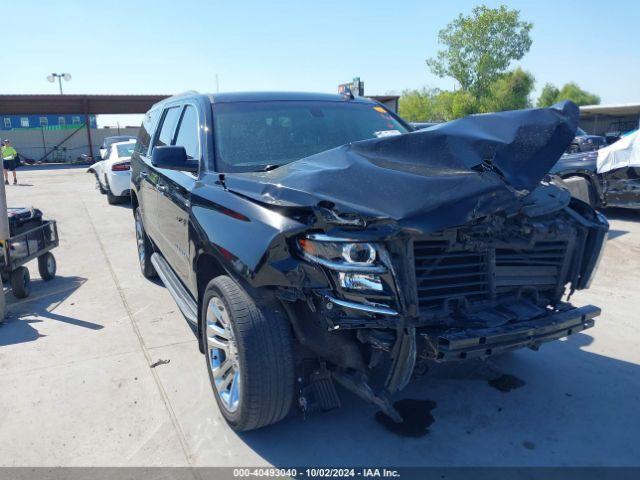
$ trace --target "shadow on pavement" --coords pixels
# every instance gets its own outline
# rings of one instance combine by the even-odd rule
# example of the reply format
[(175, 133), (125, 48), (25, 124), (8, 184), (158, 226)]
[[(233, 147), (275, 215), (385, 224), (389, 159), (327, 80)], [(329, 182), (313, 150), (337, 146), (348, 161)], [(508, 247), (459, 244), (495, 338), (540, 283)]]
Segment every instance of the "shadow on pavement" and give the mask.
[[(339, 389), (343, 408), (325, 413), (312, 413), (305, 421), (299, 413), (293, 413), (281, 423), (257, 431), (238, 434), (240, 438), (258, 454), (276, 467), (302, 465), (346, 466), (350, 465), (385, 466), (542, 465), (637, 465), (640, 461), (640, 447), (632, 439), (640, 428), (637, 406), (640, 399), (640, 365), (582, 350), (593, 342), (593, 337), (580, 332), (561, 342), (543, 345), (540, 352), (518, 351), (486, 361), (436, 364), (425, 376), (415, 379), (407, 389), (394, 397), (435, 403), (434, 420), (426, 435), (419, 438), (400, 437), (386, 429), (374, 420), (375, 408)], [(491, 387), (490, 381), (504, 374), (511, 374), (523, 380), (524, 386), (507, 392)]]
[(608, 231), (607, 240), (611, 240), (627, 234), (630, 232), (626, 230), (618, 230), (612, 229)]
[(102, 325), (79, 319), (55, 313), (55, 308), (66, 299), (86, 282), (86, 278), (71, 276), (73, 277), (57, 277), (48, 282), (38, 279), (32, 280), (32, 287), (30, 296), (24, 299), (16, 299), (11, 293), (10, 289), (5, 289), (5, 293), (7, 305), (7, 316), (4, 323), (0, 324), (0, 347), (8, 345), (32, 341), (36, 340), (41, 336), (32, 324), (50, 320), (58, 321), (84, 328), (95, 330), (103, 329)]

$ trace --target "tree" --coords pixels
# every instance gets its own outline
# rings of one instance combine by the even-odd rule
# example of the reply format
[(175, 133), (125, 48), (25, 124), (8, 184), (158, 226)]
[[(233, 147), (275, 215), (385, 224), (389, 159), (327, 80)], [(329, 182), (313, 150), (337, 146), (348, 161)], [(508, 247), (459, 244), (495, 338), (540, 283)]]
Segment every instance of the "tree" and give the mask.
[(424, 89), (418, 90), (407, 90), (403, 91), (399, 100), (399, 112), (400, 116), (408, 121), (421, 122), (435, 120), (434, 107), (434, 98), (437, 91)]
[(601, 100), (599, 96), (581, 89), (577, 83), (573, 82), (566, 83), (559, 91), (554, 85), (548, 83), (545, 85), (537, 102), (537, 107), (546, 107), (563, 100), (570, 100), (579, 105), (590, 105), (599, 104)]
[(450, 76), (457, 80), (463, 90), (471, 92), (477, 97), (487, 91), (490, 83), (507, 70), (512, 61), (521, 59), (529, 50), (532, 42), (530, 35), (533, 24), (519, 20), (520, 11), (510, 10), (504, 5), (494, 9), (484, 6), (476, 6), (469, 16), (461, 15), (438, 33), (439, 42), (446, 47), (437, 53), (436, 57), (426, 61), (433, 73), (441, 77)]
[(435, 120), (440, 121), (448, 121), (463, 117), (478, 112), (479, 105), (476, 99), (471, 93), (461, 90), (456, 91), (442, 91), (436, 96), (434, 104)]
[(556, 103), (558, 97), (559, 91), (557, 87), (550, 83), (546, 83), (543, 88), (539, 98), (538, 98), (536, 106), (541, 107), (548, 107)]
[(581, 89), (575, 82), (571, 82), (564, 85), (558, 94), (558, 101), (566, 100), (570, 100), (579, 105), (590, 105), (599, 104), (601, 100), (599, 96)]
[(532, 74), (518, 68), (513, 71), (503, 74), (494, 81), (489, 87), (488, 93), (480, 100), (482, 112), (490, 112), (521, 109), (531, 107), (530, 95), (534, 87), (535, 80)]

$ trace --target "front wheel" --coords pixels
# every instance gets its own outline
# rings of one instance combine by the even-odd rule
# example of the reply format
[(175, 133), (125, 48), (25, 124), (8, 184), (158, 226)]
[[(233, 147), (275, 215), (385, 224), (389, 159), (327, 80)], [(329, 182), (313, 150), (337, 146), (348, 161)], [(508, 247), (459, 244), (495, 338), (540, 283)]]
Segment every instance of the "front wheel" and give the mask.
[(203, 321), (201, 331), (209, 377), (220, 412), (233, 429), (239, 431), (252, 430), (278, 422), (286, 416), (292, 404), (294, 389), (294, 373), (292, 340), (289, 323), (278, 303), (272, 300), (262, 299), (259, 292), (253, 291), (253, 297), (233, 279), (224, 275), (211, 280), (207, 286), (203, 297), (201, 317)]
[(31, 287), (29, 270), (25, 267), (21, 266), (11, 272), (10, 279), (13, 295), (17, 298), (25, 298), (29, 296)]

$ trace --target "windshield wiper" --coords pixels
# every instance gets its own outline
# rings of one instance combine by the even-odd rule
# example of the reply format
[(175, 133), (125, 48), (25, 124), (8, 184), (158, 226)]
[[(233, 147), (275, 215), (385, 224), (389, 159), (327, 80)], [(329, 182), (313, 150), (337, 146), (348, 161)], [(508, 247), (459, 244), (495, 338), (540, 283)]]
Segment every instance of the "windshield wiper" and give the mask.
[(257, 166), (259, 167), (255, 170), (253, 171), (260, 172), (265, 172), (273, 170), (283, 165), (277, 164), (269, 164), (265, 165)]

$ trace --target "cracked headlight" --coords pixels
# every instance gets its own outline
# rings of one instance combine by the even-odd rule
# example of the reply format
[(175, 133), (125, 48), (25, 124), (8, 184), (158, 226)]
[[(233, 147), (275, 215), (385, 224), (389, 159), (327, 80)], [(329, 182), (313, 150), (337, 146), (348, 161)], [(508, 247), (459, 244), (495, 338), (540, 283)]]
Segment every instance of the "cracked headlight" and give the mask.
[(386, 267), (379, 261), (379, 245), (368, 242), (359, 242), (316, 234), (297, 239), (297, 243), (299, 250), (304, 258), (310, 261), (340, 272), (356, 272), (379, 273), (386, 272)]

